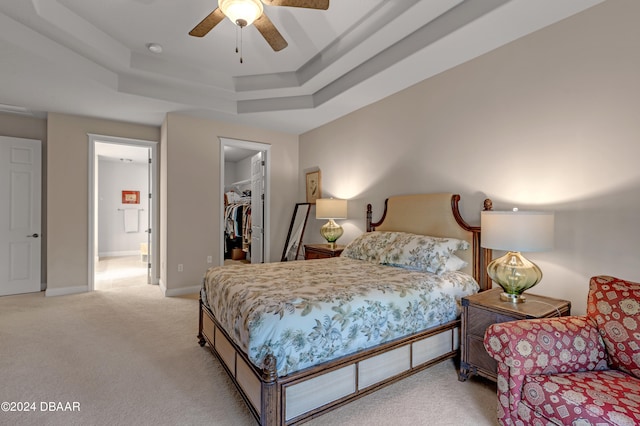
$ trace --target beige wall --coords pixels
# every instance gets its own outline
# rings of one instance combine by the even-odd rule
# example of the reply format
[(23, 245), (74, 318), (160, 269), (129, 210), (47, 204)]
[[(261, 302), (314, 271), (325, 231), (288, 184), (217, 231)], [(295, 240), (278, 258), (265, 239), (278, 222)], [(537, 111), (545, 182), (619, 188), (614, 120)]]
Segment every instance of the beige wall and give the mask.
[(43, 153), (47, 138), (47, 123), (46, 119), (41, 119), (33, 117), (19, 115), (19, 114), (0, 113), (0, 134), (6, 136), (40, 140), (43, 142)]
[[(219, 136), (265, 143), (271, 146), (271, 261), (279, 259), (297, 194), (291, 185), (298, 177), (298, 136), (170, 114), (161, 127), (148, 126), (83, 117), (51, 113), (47, 120), (25, 118), (12, 114), (0, 114), (0, 134), (11, 136), (43, 140), (44, 183), (43, 188), (44, 248), (47, 288), (56, 294), (64, 294), (65, 290), (87, 285), (88, 269), (88, 134), (98, 134), (116, 137), (163, 141), (160, 145), (161, 261), (161, 279), (169, 294), (179, 294), (198, 286), (207, 267), (206, 256), (211, 255), (216, 263), (219, 258), (220, 228)], [(184, 264), (184, 272), (177, 273), (177, 263)]]
[[(271, 158), (271, 240), (269, 261), (279, 260), (297, 195), (295, 184), (298, 176), (298, 136), (221, 122), (190, 117), (169, 112), (163, 125), (161, 181), (161, 197), (164, 217), (161, 226), (161, 247), (165, 249), (161, 265), (161, 283), (167, 290), (167, 294), (174, 295), (193, 290), (201, 285), (202, 277), (207, 268), (206, 256), (213, 256), (214, 264), (218, 264), (220, 258), (221, 220), (222, 208), (220, 188), (220, 137), (270, 144)], [(178, 272), (178, 264), (183, 264), (183, 272)]]
[(47, 289), (55, 290), (87, 285), (88, 277), (88, 134), (96, 134), (153, 141), (160, 141), (160, 128), (98, 119), (51, 113), (47, 121), (48, 148), (47, 159), (47, 225), (48, 231), (47, 248), (48, 258)]
[[(461, 193), (464, 218), (477, 225), (484, 197), (493, 198), (495, 209), (526, 208), (556, 211), (556, 243), (553, 252), (530, 254), (530, 258), (540, 265), (545, 276), (534, 292), (572, 300), (573, 312), (585, 313), (589, 277), (598, 274), (609, 274), (640, 281), (637, 262), (640, 257), (638, 214), (640, 210), (640, 119), (640, 57), (638, 53), (640, 2), (633, 0), (610, 1), (427, 80), (404, 91), (300, 136), (300, 180), (304, 170), (316, 166), (321, 169), (324, 196), (351, 198), (342, 244), (364, 230), (364, 206), (371, 201), (379, 212), (386, 195), (440, 191)], [(316, 230), (322, 221), (314, 220), (305, 240), (321, 241)]]

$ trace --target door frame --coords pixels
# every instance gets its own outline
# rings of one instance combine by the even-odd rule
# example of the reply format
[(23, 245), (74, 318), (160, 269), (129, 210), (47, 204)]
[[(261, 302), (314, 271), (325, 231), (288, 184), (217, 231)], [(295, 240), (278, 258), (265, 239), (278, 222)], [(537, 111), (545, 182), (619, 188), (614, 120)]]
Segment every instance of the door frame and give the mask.
[(159, 257), (159, 207), (159, 155), (158, 142), (93, 134), (88, 134), (89, 149), (88, 160), (88, 284), (88, 291), (94, 291), (94, 284), (96, 261), (98, 255), (96, 246), (98, 226), (96, 218), (98, 193), (97, 186), (97, 168), (98, 156), (96, 150), (96, 143), (102, 143), (135, 146), (151, 149), (151, 182), (149, 182), (149, 190), (152, 195), (150, 203), (151, 215), (151, 221), (150, 226), (152, 230), (150, 237), (150, 246), (147, 251), (152, 255), (151, 264), (151, 284), (159, 284), (158, 267)]
[(271, 242), (270, 233), (271, 179), (271, 154), (270, 156), (271, 145), (266, 143), (254, 142), (223, 137), (219, 137), (220, 145), (220, 193), (219, 204), (220, 220), (219, 229), (221, 233), (219, 241), (219, 257), (220, 265), (224, 265), (224, 214), (222, 214), (224, 208), (225, 178), (225, 154), (224, 150), (225, 146), (230, 146), (263, 152), (265, 164), (265, 193), (263, 219), (263, 242), (264, 246), (263, 257), (263, 263), (270, 262), (270, 244)]

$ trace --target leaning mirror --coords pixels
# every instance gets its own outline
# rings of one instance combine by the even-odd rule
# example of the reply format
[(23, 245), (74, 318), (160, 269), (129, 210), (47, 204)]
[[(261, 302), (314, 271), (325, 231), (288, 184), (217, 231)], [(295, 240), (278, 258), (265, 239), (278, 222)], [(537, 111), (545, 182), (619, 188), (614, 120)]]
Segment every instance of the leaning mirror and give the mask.
[(290, 261), (299, 259), (302, 254), (300, 249), (311, 205), (310, 203), (296, 203), (293, 214), (284, 247), (281, 261)]

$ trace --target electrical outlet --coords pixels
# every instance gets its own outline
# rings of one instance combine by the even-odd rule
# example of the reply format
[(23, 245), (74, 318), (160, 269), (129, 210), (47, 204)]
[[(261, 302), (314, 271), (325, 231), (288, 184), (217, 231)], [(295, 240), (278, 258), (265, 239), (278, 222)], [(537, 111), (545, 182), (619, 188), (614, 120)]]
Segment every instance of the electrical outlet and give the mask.
[(207, 256), (207, 263), (210, 264), (211, 264), (213, 260), (212, 261), (212, 256)]
[(183, 272), (183, 264), (178, 264), (178, 272)]

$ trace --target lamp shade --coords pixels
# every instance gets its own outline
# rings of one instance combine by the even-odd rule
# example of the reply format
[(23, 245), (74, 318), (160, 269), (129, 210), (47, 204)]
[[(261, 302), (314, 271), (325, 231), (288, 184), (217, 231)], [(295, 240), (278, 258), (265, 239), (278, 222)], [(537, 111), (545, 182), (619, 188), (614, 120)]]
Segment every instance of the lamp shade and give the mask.
[(554, 241), (554, 212), (516, 211), (482, 211), (481, 216), (481, 247), (507, 251), (534, 252), (552, 250)]
[(347, 219), (347, 200), (330, 198), (331, 199), (316, 199), (316, 219)]
[(234, 23), (237, 25), (246, 26), (251, 25), (256, 19), (262, 15), (263, 11), (263, 6), (261, 0), (219, 0), (218, 4), (223, 13)]

